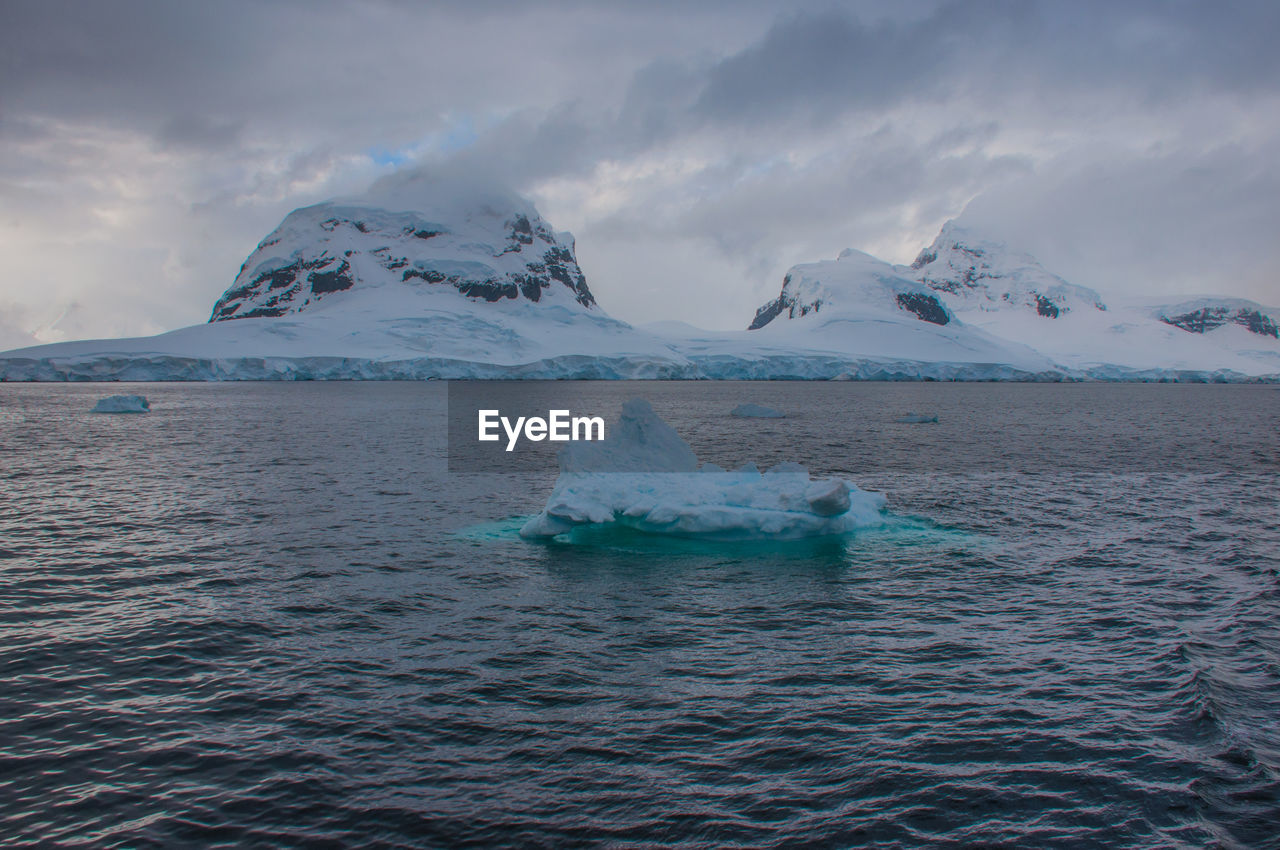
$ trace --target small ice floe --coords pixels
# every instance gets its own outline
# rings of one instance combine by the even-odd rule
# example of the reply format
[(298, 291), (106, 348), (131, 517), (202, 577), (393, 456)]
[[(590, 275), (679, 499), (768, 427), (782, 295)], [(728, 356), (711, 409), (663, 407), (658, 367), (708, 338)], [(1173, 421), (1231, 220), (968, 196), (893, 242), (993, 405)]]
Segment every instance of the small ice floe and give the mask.
[(894, 422), (906, 424), (915, 424), (938, 423), (938, 415), (925, 415), (913, 413), (909, 413), (904, 416), (897, 418)]
[(136, 395), (113, 395), (99, 400), (90, 412), (97, 413), (148, 413), (150, 409), (148, 400), (144, 396)]
[(743, 418), (785, 418), (787, 414), (781, 411), (765, 406), (749, 403), (739, 405), (732, 410), (730, 414), (731, 416)]
[(617, 525), (653, 533), (721, 540), (792, 539), (843, 533), (884, 523), (885, 496), (867, 492), (840, 478), (812, 479), (804, 465), (785, 462), (762, 473), (751, 463), (733, 472), (709, 463), (701, 466), (689, 445), (641, 399), (625, 402), (621, 418), (604, 441), (571, 443), (560, 453), (561, 471), (543, 511), (525, 524), (520, 533), (527, 538), (550, 538), (587, 525)]

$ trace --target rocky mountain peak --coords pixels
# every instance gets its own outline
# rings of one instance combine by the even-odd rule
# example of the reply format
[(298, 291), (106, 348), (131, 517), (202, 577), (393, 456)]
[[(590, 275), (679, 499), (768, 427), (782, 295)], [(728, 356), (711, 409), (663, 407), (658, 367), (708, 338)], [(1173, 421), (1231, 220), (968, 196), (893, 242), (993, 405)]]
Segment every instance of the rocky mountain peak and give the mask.
[(984, 237), (981, 233), (949, 220), (944, 225), (932, 244), (923, 250), (909, 266), (900, 268), (901, 272), (940, 294), (955, 309), (997, 310), (1011, 308), (1029, 310), (1046, 319), (1057, 319), (1075, 309), (1107, 309), (1101, 298), (1094, 290), (1072, 284), (1049, 272), (1031, 255), (1013, 250), (1004, 243)]
[(383, 178), (362, 196), (329, 201), (293, 211), (247, 258), (233, 284), (216, 302), (210, 321), (279, 316), (314, 308), (338, 293), (358, 288), (388, 287), (395, 295), (409, 289), (419, 294), (452, 293), (480, 302), (520, 301), (561, 303), (591, 310), (596, 304), (576, 259), (573, 236), (555, 232), (528, 200), (503, 188), (472, 181), (440, 178), (421, 173)]
[(952, 314), (934, 293), (902, 274), (894, 267), (862, 251), (846, 248), (835, 260), (794, 266), (786, 273), (779, 296), (758, 309), (747, 330), (758, 330), (780, 317), (795, 319), (825, 311), (827, 316), (856, 312), (861, 315), (880, 314), (895, 317), (910, 313), (911, 318), (937, 325), (946, 325), (953, 319)]

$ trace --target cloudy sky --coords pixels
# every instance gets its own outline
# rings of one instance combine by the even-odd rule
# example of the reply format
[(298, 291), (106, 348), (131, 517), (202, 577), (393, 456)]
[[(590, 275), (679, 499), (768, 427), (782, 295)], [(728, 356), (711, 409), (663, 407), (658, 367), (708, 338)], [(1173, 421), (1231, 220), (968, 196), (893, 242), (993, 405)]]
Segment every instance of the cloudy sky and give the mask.
[(1280, 304), (1280, 3), (1159, 2), (992, 2), (718, 3), (349, 2), (76, 2), (0, 0), (0, 322), (47, 340), (150, 333), (202, 321), (256, 243), (294, 207), (356, 191), (397, 168), (484, 169), (532, 197), (554, 226), (575, 232), (581, 264), (602, 307), (631, 322), (677, 317), (710, 327), (743, 327), (759, 304), (776, 294), (786, 267), (857, 247), (894, 262), (908, 262), (953, 216), (1038, 256), (1052, 271), (1108, 294), (1229, 293)]

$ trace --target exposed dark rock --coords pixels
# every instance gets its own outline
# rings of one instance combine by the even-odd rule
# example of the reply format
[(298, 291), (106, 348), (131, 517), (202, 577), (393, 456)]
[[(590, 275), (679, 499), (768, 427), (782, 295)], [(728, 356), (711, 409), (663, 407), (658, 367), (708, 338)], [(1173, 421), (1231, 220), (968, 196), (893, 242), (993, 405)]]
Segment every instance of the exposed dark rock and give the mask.
[(764, 327), (785, 312), (791, 318), (803, 317), (811, 312), (818, 313), (825, 302), (820, 297), (808, 303), (801, 303), (794, 294), (788, 291), (792, 281), (791, 275), (787, 274), (784, 278), (783, 290), (778, 297), (757, 309), (755, 316), (747, 329), (756, 330)]
[(529, 275), (513, 275), (514, 278), (518, 284), (521, 294), (530, 300), (536, 302), (540, 300), (542, 294), (542, 290), (549, 285), (549, 281), (545, 276)]
[(784, 277), (784, 283), (782, 292), (778, 297), (759, 308), (747, 330), (757, 330), (767, 325), (785, 311), (790, 318), (801, 317), (811, 312), (818, 313), (824, 303), (821, 298), (808, 303), (801, 303), (794, 294), (787, 292), (792, 280), (790, 273)]
[(221, 312), (233, 312), (242, 300), (252, 295), (256, 287), (250, 283), (229, 291), (223, 295), (221, 299), (215, 305), (213, 314), (217, 315)]
[(756, 330), (765, 326), (787, 309), (787, 305), (783, 296), (779, 296), (758, 309), (752, 321), (748, 327), (748, 330)]
[(1271, 317), (1256, 310), (1240, 310), (1233, 319), (1235, 323), (1241, 325), (1254, 334), (1265, 335), (1275, 338), (1280, 338), (1280, 328)]
[(268, 317), (278, 317), (284, 315), (288, 310), (288, 306), (276, 306), (272, 307), (264, 306), (260, 306), (252, 309), (244, 313), (229, 317), (237, 319)]
[[(325, 255), (315, 260), (309, 261), (299, 260), (285, 266), (265, 272), (246, 284), (228, 291), (215, 304), (210, 321), (245, 318), (261, 315), (280, 315), (287, 311), (287, 307), (281, 306), (278, 312), (261, 312), (276, 310), (278, 305), (288, 301), (298, 290), (294, 283), (302, 272), (320, 268), (332, 263), (332, 259)], [(251, 311), (238, 312), (243, 302), (259, 292), (278, 292)]]
[(329, 271), (319, 271), (310, 273), (307, 278), (311, 286), (311, 292), (317, 295), (332, 292), (342, 291), (351, 288), (355, 282), (350, 273), (350, 265), (344, 260), (338, 269)]
[(512, 238), (523, 244), (533, 244), (533, 231), (530, 223), (527, 217), (523, 215), (519, 215), (510, 223)]
[(936, 291), (941, 291), (953, 294), (960, 293), (961, 286), (958, 282), (947, 280), (940, 281), (929, 278), (923, 278), (922, 283), (928, 287)]
[(1257, 310), (1242, 308), (1234, 312), (1226, 306), (1207, 307), (1177, 316), (1161, 316), (1162, 321), (1190, 332), (1201, 334), (1230, 323), (1239, 325), (1256, 334), (1280, 339), (1280, 328), (1271, 317)]
[(937, 258), (936, 252), (924, 249), (911, 265), (912, 269), (918, 270), (924, 266), (934, 262)]
[(1177, 316), (1161, 318), (1165, 323), (1176, 326), (1189, 332), (1202, 334), (1208, 330), (1215, 329), (1225, 323), (1226, 309), (1211, 310), (1207, 307), (1200, 310)]
[(1042, 295), (1035, 293), (1034, 296), (1038, 315), (1056, 319), (1060, 314), (1060, 309), (1054, 302)]
[(417, 278), (429, 283), (435, 284), (448, 281), (449, 277), (435, 270), (431, 269), (409, 268), (404, 271), (402, 277), (402, 281), (409, 281), (410, 279)]
[(542, 255), (548, 277), (566, 285), (575, 292), (575, 299), (584, 306), (590, 307), (596, 303), (587, 286), (585, 277), (579, 268), (572, 251), (562, 246), (553, 246)]
[(495, 302), (504, 298), (516, 299), (520, 291), (514, 282), (489, 279), (482, 281), (462, 281), (458, 286), (459, 291), (466, 296), (474, 298), (482, 298), (488, 302)]
[(285, 288), (293, 284), (297, 274), (300, 270), (299, 264), (293, 264), (295, 265), (271, 272), (257, 279), (255, 283), (259, 285), (264, 282), (269, 281), (268, 289), (271, 290)]
[(921, 320), (939, 325), (945, 325), (949, 323), (950, 319), (945, 309), (935, 296), (922, 293), (899, 293), (896, 297), (896, 301), (901, 308), (913, 313)]

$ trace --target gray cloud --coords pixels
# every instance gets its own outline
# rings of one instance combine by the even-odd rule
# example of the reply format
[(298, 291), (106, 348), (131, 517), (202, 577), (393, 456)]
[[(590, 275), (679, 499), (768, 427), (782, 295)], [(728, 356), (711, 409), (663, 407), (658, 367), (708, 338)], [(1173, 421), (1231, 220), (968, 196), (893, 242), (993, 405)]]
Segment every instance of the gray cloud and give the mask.
[(946, 218), (959, 214), (1026, 246), (1079, 282), (1137, 292), (1166, 288), (1233, 291), (1276, 302), (1274, 229), (1280, 130), (1280, 6), (1269, 2), (940, 2), (632, 4), (606, 7), (591, 3), (228, 2), (204, 4), (133, 0), (104, 4), (11, 1), (0, 5), (0, 241), (10, 259), (0, 294), (29, 323), (80, 304), (64, 333), (144, 332), (200, 320), (253, 245), (291, 208), (361, 188), (399, 165), (484, 174), (532, 194), (555, 225), (576, 230), (584, 267), (605, 308), (626, 319), (648, 320), (696, 309), (699, 321), (738, 327), (791, 263), (821, 259), (851, 245), (907, 261)]
[(170, 117), (161, 126), (156, 135), (157, 142), (163, 147), (188, 148), (211, 151), (224, 150), (237, 145), (244, 127), (243, 121), (219, 122), (203, 115), (187, 113)]
[(1115, 292), (1193, 294), (1218, 291), (1250, 297), (1272, 305), (1280, 301), (1280, 282), (1275, 279), (1274, 227), (1280, 215), (1280, 138), (1254, 149), (1235, 143), (1205, 150), (1182, 148), (1073, 152), (1049, 162), (1028, 178), (991, 189), (976, 198), (963, 213), (964, 220), (1024, 245), (1046, 263), (1077, 282)]
[(937, 15), (913, 23), (888, 22), (870, 27), (840, 12), (831, 11), (815, 15), (798, 15), (775, 24), (762, 40), (710, 68), (694, 110), (714, 119), (736, 122), (785, 119), (819, 110), (827, 114), (854, 107), (873, 108), (924, 94), (936, 97), (945, 86), (944, 71), (952, 48), (936, 32)]

